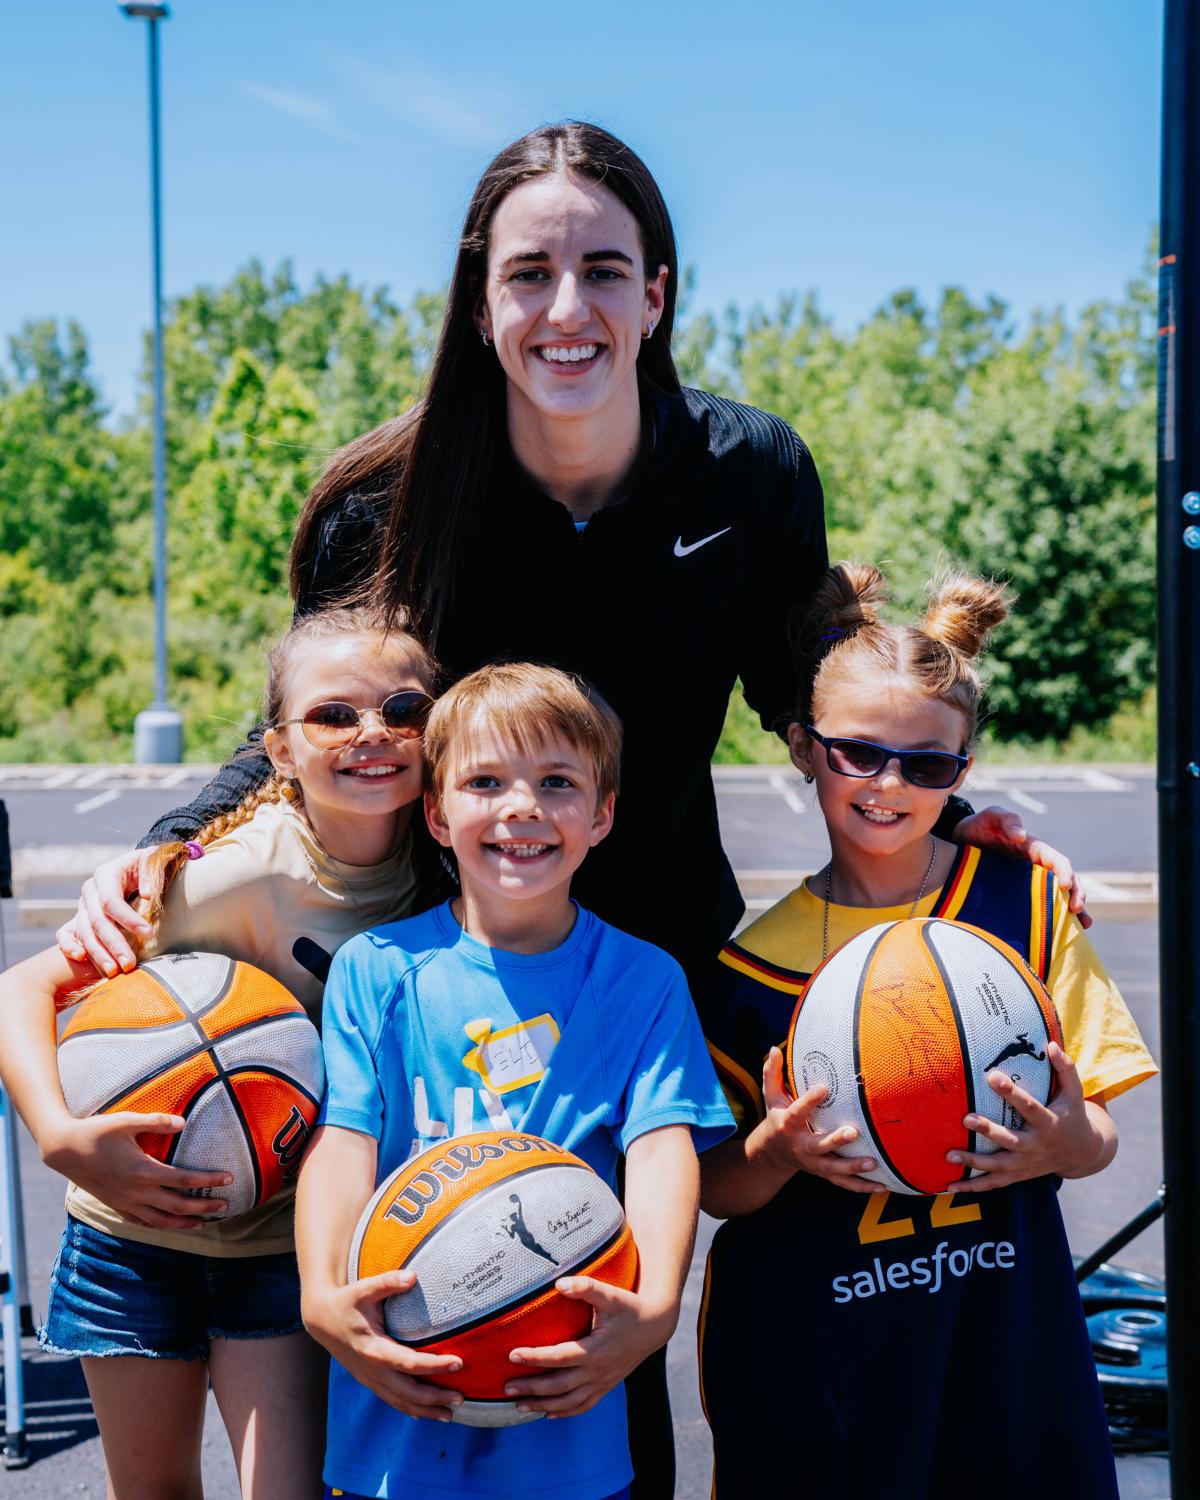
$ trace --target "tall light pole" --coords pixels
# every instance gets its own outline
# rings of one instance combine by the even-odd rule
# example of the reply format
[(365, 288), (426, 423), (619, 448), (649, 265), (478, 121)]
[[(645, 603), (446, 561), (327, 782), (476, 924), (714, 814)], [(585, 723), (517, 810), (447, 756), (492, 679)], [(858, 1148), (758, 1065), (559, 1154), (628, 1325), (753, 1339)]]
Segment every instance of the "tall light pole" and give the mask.
[(170, 15), (166, 4), (126, 3), (118, 6), (126, 17), (147, 20), (151, 187), (151, 220), (154, 347), (153, 482), (155, 640), (155, 696), (151, 705), (136, 716), (134, 728), (134, 758), (137, 763), (175, 763), (182, 759), (182, 718), (167, 704), (166, 607), (166, 548), (165, 465), (160, 188), (158, 23)]

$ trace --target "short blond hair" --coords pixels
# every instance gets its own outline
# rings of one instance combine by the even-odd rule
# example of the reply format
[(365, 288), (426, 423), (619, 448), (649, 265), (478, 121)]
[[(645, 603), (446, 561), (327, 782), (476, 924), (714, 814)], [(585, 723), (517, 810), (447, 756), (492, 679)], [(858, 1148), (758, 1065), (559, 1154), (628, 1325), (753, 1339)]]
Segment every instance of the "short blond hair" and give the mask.
[(486, 665), (460, 680), (435, 703), (424, 732), (424, 747), (430, 788), (439, 798), (444, 785), (447, 763), (456, 745), (480, 724), (524, 748), (560, 738), (590, 759), (600, 798), (618, 792), (623, 731), (618, 716), (595, 689), (559, 669), (527, 663)]

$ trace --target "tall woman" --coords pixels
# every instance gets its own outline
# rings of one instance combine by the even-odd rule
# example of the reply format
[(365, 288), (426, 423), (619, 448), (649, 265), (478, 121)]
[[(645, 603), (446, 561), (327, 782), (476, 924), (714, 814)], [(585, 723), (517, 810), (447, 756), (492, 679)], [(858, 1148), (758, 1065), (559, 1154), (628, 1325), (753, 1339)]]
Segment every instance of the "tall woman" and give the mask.
[[(483, 174), (468, 209), (429, 385), (419, 405), (336, 453), (300, 515), (292, 555), (292, 590), (299, 614), (364, 593), (393, 612), (403, 605), (453, 678), (497, 658), (533, 660), (565, 668), (595, 683), (623, 719), (626, 734), (621, 804), (612, 837), (591, 854), (577, 881), (578, 898), (605, 920), (665, 947), (687, 967), (707, 961), (735, 926), (743, 906), (721, 845), (709, 766), (736, 679), (767, 729), (786, 721), (797, 693), (786, 628), (795, 604), (806, 599), (827, 564), (820, 482), (806, 446), (779, 418), (702, 392), (681, 389), (670, 351), (678, 276), (674, 231), (659, 189), (642, 161), (618, 139), (590, 124), (568, 123), (535, 130), (501, 152)], [(59, 937), (69, 952), (87, 950), (110, 969), (133, 960), (120, 928), (137, 931), (138, 918), (123, 898), (138, 882), (139, 859), (133, 855), (107, 865), (86, 888), (78, 917)], [(242, 760), (226, 766), (193, 804), (162, 819), (146, 842), (181, 836), (245, 794), (248, 780), (267, 770)], [(649, 1421), (664, 1445), (657, 1460), (640, 1447), (646, 1399), (633, 1398), (631, 1437), (641, 1496), (670, 1494), (669, 1415)], [(1004, 818), (980, 814), (972, 837), (1013, 838)]]

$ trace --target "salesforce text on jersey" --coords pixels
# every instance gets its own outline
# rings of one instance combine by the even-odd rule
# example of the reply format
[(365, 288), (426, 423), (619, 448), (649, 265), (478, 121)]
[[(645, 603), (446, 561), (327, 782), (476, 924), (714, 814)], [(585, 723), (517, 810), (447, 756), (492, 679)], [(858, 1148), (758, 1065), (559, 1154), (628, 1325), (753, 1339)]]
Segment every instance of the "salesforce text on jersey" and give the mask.
[(846, 1303), (891, 1291), (902, 1291), (924, 1286), (930, 1294), (937, 1293), (950, 1275), (960, 1279), (974, 1270), (1011, 1270), (1015, 1263), (1015, 1247), (1011, 1241), (986, 1241), (950, 1251), (947, 1242), (942, 1240), (931, 1255), (913, 1257), (910, 1261), (894, 1261), (885, 1266), (877, 1256), (871, 1268), (832, 1278), (835, 1303)]

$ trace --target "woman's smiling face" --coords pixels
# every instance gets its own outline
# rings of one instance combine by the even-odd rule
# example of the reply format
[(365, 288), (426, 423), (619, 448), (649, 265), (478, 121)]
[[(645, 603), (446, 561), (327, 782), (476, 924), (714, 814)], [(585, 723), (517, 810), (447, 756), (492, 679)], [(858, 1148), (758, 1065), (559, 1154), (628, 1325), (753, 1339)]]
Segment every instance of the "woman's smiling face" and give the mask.
[(491, 223), (487, 280), (478, 315), (480, 328), (493, 343), (508, 381), (510, 414), (547, 418), (583, 418), (600, 415), (608, 405), (636, 396), (636, 363), (645, 327), (661, 318), (667, 267), (658, 267), (649, 279), (637, 222), (611, 191), (597, 183), (565, 174), (552, 174), (526, 182), (505, 196)]

